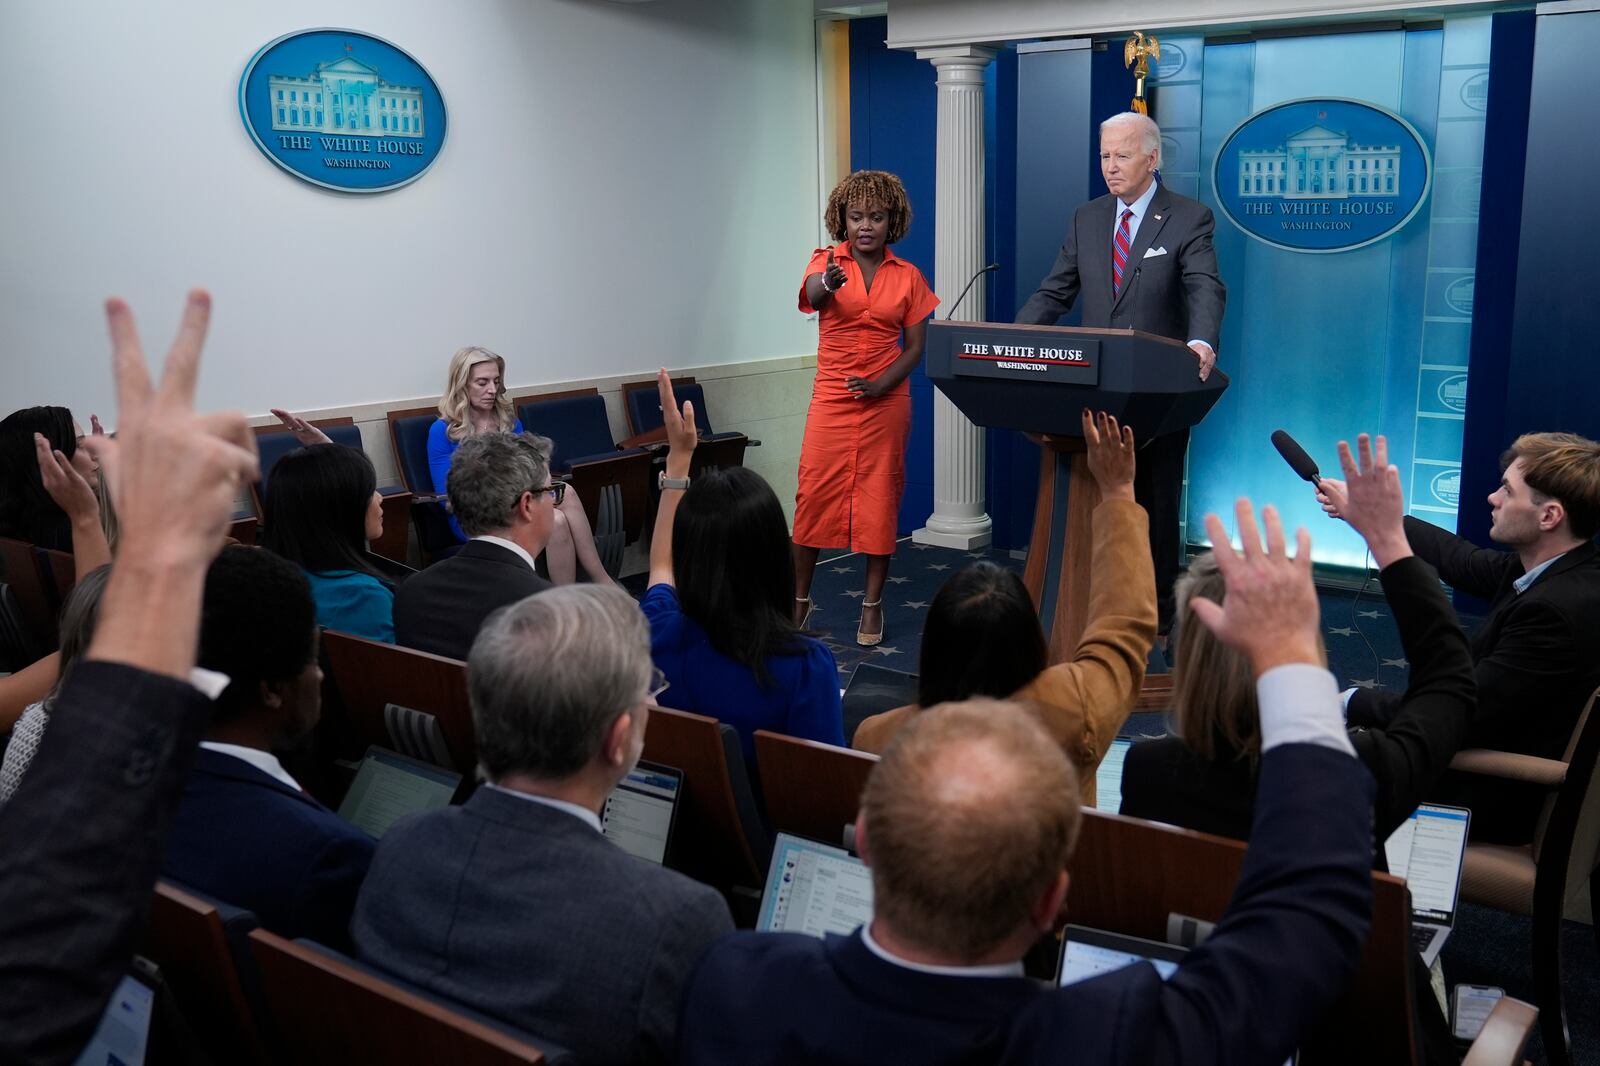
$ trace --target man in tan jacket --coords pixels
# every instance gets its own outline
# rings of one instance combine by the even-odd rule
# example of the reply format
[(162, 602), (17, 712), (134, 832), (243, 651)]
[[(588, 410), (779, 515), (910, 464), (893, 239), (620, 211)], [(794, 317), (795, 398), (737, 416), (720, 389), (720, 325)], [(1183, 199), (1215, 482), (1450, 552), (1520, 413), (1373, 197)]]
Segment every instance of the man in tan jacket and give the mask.
[(1032, 708), (1078, 770), (1082, 803), (1095, 804), (1095, 772), (1110, 743), (1125, 722), (1140, 691), (1157, 621), (1155, 581), (1149, 547), (1149, 519), (1133, 495), (1135, 461), (1132, 431), (1104, 413), (1092, 416), (1085, 410), (1083, 421), (1088, 463), (1101, 497), (1092, 514), (1093, 535), (1088, 623), (1070, 660), (1046, 667), (1046, 644), (1032, 600), (1015, 573), (990, 563), (975, 563), (947, 581), (931, 606), (923, 637), (918, 702), (865, 719), (851, 740), (854, 748), (881, 754), (898, 728), (922, 707), (984, 695), (1013, 698)]

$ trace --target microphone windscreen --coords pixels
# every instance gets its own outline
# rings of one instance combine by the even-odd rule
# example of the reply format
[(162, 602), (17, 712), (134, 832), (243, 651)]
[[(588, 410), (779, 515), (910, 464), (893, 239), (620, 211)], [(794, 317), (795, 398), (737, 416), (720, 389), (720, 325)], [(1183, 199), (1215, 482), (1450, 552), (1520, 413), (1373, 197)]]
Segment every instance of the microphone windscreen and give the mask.
[(1283, 458), (1299, 477), (1309, 482), (1313, 482), (1321, 476), (1318, 465), (1286, 431), (1280, 429), (1272, 432), (1271, 439), (1273, 444)]

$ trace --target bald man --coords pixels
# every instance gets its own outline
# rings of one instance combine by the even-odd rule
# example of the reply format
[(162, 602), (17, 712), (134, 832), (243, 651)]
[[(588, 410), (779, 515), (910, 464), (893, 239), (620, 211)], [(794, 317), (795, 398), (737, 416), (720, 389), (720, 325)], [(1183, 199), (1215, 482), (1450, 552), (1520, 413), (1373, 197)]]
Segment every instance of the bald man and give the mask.
[[(1268, 510), (1269, 548), (1233, 557), (1225, 604), (1201, 616), (1223, 639), (1246, 651), (1258, 680), (1263, 747), (1256, 828), (1232, 905), (1213, 934), (1164, 982), (1150, 965), (1137, 965), (1063, 988), (1047, 988), (1023, 976), (1022, 955), (1054, 922), (1070, 883), (1067, 862), (1081, 821), (1074, 770), (1035, 718), (1014, 704), (979, 700), (930, 708), (904, 725), (868, 781), (856, 836), (873, 878), (873, 920), (849, 936), (741, 932), (712, 946), (691, 981), (680, 1024), (679, 1061), (698, 1063), (1046, 1063), (1282, 1062), (1342, 990), (1357, 962), (1370, 918), (1371, 778), (1352, 754), (1333, 677), (1317, 664), (1317, 608), (1306, 542), (1297, 560), (1287, 560), (1275, 514)], [(1256, 530), (1247, 508), (1240, 524), (1247, 546)], [(1220, 522), (1212, 538), (1227, 551)]]

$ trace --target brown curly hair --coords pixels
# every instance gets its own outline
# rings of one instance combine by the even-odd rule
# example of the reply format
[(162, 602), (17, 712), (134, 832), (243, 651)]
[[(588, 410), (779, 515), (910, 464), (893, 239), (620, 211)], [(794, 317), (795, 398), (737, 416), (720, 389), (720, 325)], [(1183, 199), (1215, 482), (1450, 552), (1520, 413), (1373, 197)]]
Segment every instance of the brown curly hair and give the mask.
[(913, 215), (903, 184), (897, 176), (889, 172), (864, 170), (852, 173), (841, 181), (830, 194), (823, 216), (824, 226), (835, 241), (846, 240), (846, 213), (851, 204), (880, 204), (889, 216), (885, 244), (893, 244), (902, 239), (908, 231)]

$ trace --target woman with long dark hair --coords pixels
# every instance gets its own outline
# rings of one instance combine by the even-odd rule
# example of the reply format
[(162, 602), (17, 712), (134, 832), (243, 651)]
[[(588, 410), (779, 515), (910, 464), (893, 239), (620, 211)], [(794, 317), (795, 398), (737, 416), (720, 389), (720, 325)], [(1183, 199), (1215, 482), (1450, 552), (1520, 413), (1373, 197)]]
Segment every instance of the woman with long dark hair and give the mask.
[(317, 623), (324, 627), (386, 642), (393, 642), (393, 590), (367, 558), (367, 542), (381, 536), (383, 528), (381, 501), (372, 464), (362, 452), (338, 444), (319, 444), (293, 450), (275, 463), (265, 485), (263, 546), (303, 568), (309, 581), (317, 609)]
[(91, 487), (98, 483), (98, 467), (88, 452), (77, 447), (83, 435), (68, 407), (42, 406), (20, 409), (0, 421), (0, 535), (50, 549), (72, 552), (72, 520), (46, 489), (42, 479), (34, 434), (43, 435), (52, 451), (59, 452)]
[(758, 728), (838, 745), (844, 743), (837, 664), (829, 648), (798, 630), (790, 612), (794, 572), (787, 522), (782, 507), (769, 485), (757, 474), (742, 467), (701, 473), (690, 485), (689, 464), (696, 441), (691, 403), (679, 410), (665, 369), (657, 380), (670, 445), (651, 550), (649, 588), (641, 604), (651, 626), (653, 659), (670, 687), (661, 705), (714, 717), (738, 729), (748, 758), (753, 758), (753, 734)]
[[(1019, 576), (990, 562), (979, 562), (953, 575), (935, 596), (923, 630), (918, 703), (866, 718), (857, 729), (851, 744), (859, 749), (881, 753), (907, 718), (926, 706), (984, 696), (1016, 700), (1032, 708), (1078, 770), (1083, 803), (1094, 805), (1097, 766), (1130, 712), (1140, 689), (1156, 623), (1156, 596), (1148, 543), (1148, 516), (1132, 495), (1135, 461), (1133, 434), (1113, 417), (1084, 411), (1081, 418), (1088, 465), (1101, 499), (1093, 511), (1088, 622), (1070, 660), (1047, 667), (1047, 650), (1037, 611)], [(1073, 491), (1091, 491), (1091, 485), (1075, 486)]]

